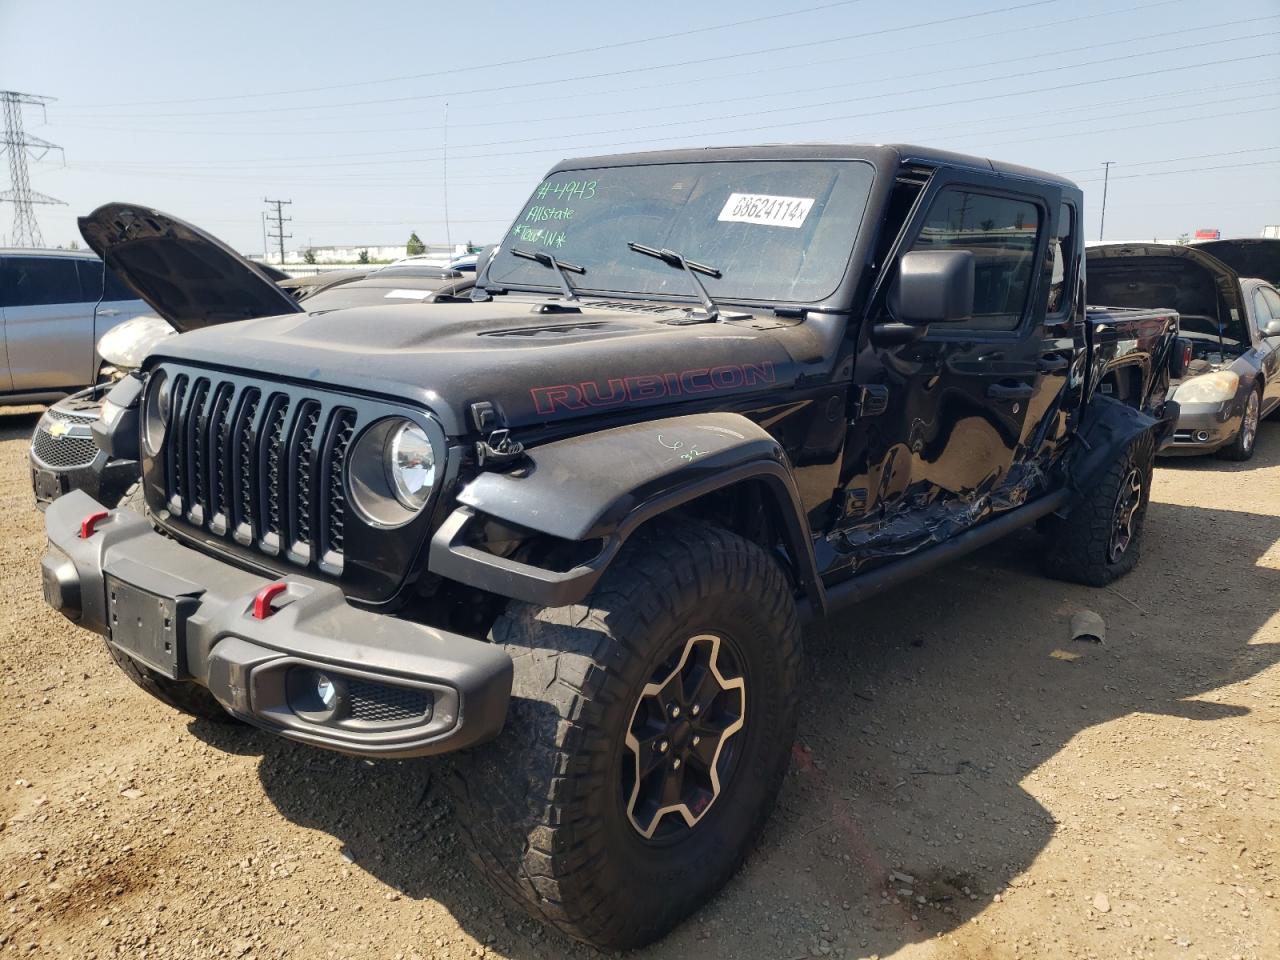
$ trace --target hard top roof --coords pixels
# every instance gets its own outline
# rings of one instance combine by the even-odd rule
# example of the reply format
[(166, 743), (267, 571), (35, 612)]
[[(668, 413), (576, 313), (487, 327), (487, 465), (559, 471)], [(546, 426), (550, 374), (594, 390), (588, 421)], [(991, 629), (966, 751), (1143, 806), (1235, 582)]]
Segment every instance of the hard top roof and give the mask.
[(969, 168), (1004, 176), (1048, 182), (1079, 190), (1074, 182), (1053, 173), (965, 154), (907, 144), (867, 144), (795, 143), (779, 144), (672, 149), (564, 159), (552, 169), (552, 173), (583, 168), (693, 162), (808, 159), (865, 159), (884, 167), (895, 167), (903, 163), (916, 162), (929, 165)]

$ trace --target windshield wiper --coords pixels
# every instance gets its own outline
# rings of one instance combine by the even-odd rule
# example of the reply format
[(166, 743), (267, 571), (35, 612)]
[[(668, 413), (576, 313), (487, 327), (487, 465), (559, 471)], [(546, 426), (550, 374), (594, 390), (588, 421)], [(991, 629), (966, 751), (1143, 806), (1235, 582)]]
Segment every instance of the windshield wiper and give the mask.
[(721, 271), (714, 267), (689, 260), (678, 252), (664, 248), (657, 248), (634, 242), (629, 242), (627, 247), (636, 252), (660, 260), (670, 266), (684, 270), (693, 282), (705, 310), (707, 321), (717, 321), (720, 316), (720, 310), (697, 275), (700, 273), (718, 279), (722, 277)]
[(578, 297), (567, 277), (567, 272), (572, 272), (578, 274), (585, 274), (586, 270), (581, 266), (562, 261), (551, 255), (543, 252), (536, 252), (513, 248), (510, 253), (514, 256), (537, 262), (554, 270), (556, 274), (563, 292), (563, 299), (569, 301), (576, 301)]

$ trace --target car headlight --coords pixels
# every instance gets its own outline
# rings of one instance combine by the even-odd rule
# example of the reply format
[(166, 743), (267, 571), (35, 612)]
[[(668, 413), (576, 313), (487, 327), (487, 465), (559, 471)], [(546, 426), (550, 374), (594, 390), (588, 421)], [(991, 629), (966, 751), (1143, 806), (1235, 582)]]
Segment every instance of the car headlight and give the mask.
[(147, 452), (155, 457), (162, 449), (170, 414), (171, 381), (162, 368), (151, 375), (143, 407), (143, 423), (142, 436)]
[(374, 525), (388, 527), (401, 525), (414, 519), (429, 501), (441, 476), (443, 438), (432, 434), (430, 427), (404, 417), (394, 416), (375, 421), (357, 437), (346, 460), (347, 487), (353, 504), (364, 519)]
[(1239, 375), (1230, 371), (1218, 371), (1188, 379), (1177, 388), (1174, 398), (1178, 403), (1221, 403), (1234, 398), (1239, 386)]
[(435, 455), (430, 440), (422, 429), (415, 423), (405, 421), (390, 434), (384, 452), (386, 469), (397, 499), (408, 509), (416, 511), (424, 506), (435, 485), (436, 473)]

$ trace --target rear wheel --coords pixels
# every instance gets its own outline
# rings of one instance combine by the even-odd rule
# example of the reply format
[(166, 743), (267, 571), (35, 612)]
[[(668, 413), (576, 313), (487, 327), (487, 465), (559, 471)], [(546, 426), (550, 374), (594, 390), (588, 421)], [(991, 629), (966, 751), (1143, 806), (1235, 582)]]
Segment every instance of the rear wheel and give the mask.
[(1150, 495), (1154, 458), (1154, 443), (1149, 433), (1136, 437), (1066, 518), (1048, 517), (1043, 529), (1048, 543), (1045, 559), (1046, 573), (1057, 578), (1093, 586), (1103, 586), (1128, 573), (1138, 563), (1144, 521)]
[(787, 767), (795, 726), (800, 663), (799, 626), (790, 584), (775, 561), (757, 546), (727, 531), (695, 524), (665, 525), (637, 536), (586, 600), (560, 609), (513, 603), (491, 632), (516, 664), (507, 728), (497, 741), (453, 758), (451, 779), (459, 820), (475, 859), (495, 886), (529, 912), (573, 937), (601, 947), (633, 948), (660, 937), (712, 895), (737, 869), (772, 805)]
[[(240, 723), (224, 709), (207, 689), (193, 682), (175, 681), (137, 662), (107, 642), (106, 648), (113, 661), (132, 682), (155, 698), (173, 708), (197, 718), (218, 722)], [(131, 486), (116, 506), (120, 508), (128, 508), (140, 513), (144, 512), (143, 494), (140, 481)]]
[(1231, 444), (1219, 450), (1219, 456), (1225, 459), (1236, 461), (1246, 461), (1252, 458), (1255, 450), (1257, 433), (1260, 417), (1262, 389), (1259, 385), (1250, 394), (1246, 401), (1240, 428)]

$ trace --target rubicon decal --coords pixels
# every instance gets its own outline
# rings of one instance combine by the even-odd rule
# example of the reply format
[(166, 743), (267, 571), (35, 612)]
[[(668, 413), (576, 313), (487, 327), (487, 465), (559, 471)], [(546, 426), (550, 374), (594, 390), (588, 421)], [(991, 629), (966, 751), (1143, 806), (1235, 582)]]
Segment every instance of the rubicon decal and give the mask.
[(548, 415), (563, 410), (582, 410), (590, 408), (602, 408), (667, 398), (776, 383), (777, 377), (774, 365), (770, 360), (754, 364), (729, 364), (706, 368), (694, 368), (676, 372), (659, 373), (608, 379), (603, 382), (592, 380), (575, 383), (535, 387), (530, 390), (537, 413)]

